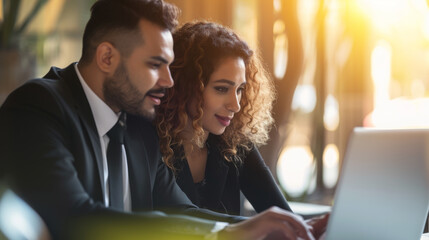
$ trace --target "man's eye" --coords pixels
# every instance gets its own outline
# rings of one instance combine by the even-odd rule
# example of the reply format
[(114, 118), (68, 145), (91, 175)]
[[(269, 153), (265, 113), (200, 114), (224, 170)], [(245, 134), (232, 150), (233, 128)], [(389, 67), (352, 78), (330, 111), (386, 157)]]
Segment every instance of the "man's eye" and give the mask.
[(149, 67), (154, 68), (152, 69), (156, 69), (160, 68), (161, 64), (157, 63), (148, 63)]
[(228, 88), (224, 87), (215, 87), (215, 90), (222, 93), (226, 93), (228, 90)]

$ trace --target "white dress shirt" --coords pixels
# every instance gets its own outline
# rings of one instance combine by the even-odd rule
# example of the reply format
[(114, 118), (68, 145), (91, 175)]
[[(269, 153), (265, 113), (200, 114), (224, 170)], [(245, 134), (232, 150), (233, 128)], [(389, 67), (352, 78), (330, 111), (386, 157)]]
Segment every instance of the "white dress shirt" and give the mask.
[[(116, 114), (108, 105), (95, 94), (87, 84), (81, 75), (77, 67), (77, 62), (74, 66), (78, 77), (90, 106), (94, 119), (100, 140), (101, 149), (103, 160), (103, 182), (105, 191), (104, 192), (104, 203), (107, 208), (109, 205), (109, 194), (108, 171), (108, 167), (106, 154), (109, 141), (109, 137), (107, 136), (107, 132), (115, 125), (119, 118), (120, 113)], [(123, 190), (124, 190), (123, 196), (124, 208), (125, 211), (131, 211), (131, 196), (129, 183), (128, 170), (126, 151), (125, 150), (124, 145), (122, 145), (122, 155), (123, 153), (122, 162)]]

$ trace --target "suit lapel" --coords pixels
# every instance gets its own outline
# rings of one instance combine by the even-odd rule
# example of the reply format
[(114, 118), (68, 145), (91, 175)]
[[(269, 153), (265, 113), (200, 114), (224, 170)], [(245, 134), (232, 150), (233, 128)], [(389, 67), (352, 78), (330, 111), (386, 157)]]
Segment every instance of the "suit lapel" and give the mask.
[(92, 147), (94, 157), (96, 161), (100, 180), (102, 191), (105, 192), (105, 187), (102, 183), (104, 182), (103, 177), (103, 164), (101, 148), (100, 144), (100, 140), (93, 115), (87, 99), (77, 75), (74, 66), (75, 62), (62, 71), (58, 73), (66, 82), (70, 88), (72, 93), (74, 97), (75, 102), (74, 106), (81, 122), (84, 130), (86, 132), (89, 139), (90, 147)]

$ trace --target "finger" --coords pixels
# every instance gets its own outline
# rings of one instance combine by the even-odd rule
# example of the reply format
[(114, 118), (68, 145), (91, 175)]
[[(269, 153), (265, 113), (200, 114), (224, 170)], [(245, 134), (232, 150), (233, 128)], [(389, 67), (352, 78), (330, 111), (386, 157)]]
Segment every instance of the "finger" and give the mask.
[(298, 239), (298, 236), (295, 230), (288, 222), (284, 221), (278, 221), (274, 219), (271, 220), (266, 222), (267, 226), (268, 226), (271, 228), (270, 232), (274, 232), (278, 231), (280, 233), (285, 237), (288, 239)]
[(322, 233), (326, 231), (327, 224), (329, 219), (329, 214), (327, 214), (307, 220), (306, 221), (307, 224), (311, 226), (310, 230), (317, 239)]
[(305, 228), (303, 229), (297, 229), (297, 228), (292, 226), (291, 221), (283, 221), (281, 226), (284, 233), (287, 238), (288, 236), (288, 239), (299, 239), (310, 240), (314, 240), (313, 236), (310, 231), (306, 230)]
[(269, 213), (271, 218), (272, 217), (279, 220), (280, 221), (287, 222), (296, 233), (300, 236), (306, 239), (309, 239), (308, 236), (311, 236), (310, 240), (311, 238), (312, 240), (312, 234), (310, 230), (310, 226), (306, 224), (301, 216), (297, 215), (291, 213), (278, 208), (272, 208)]
[(272, 218), (268, 220), (270, 221), (266, 221), (267, 226), (270, 226), (270, 228), (282, 232), (284, 236), (288, 239), (298, 239), (298, 237), (302, 239), (308, 240), (312, 240), (314, 239), (310, 231), (306, 231), (305, 227), (302, 229), (298, 229), (291, 224), (294, 220), (282, 221), (278, 219)]

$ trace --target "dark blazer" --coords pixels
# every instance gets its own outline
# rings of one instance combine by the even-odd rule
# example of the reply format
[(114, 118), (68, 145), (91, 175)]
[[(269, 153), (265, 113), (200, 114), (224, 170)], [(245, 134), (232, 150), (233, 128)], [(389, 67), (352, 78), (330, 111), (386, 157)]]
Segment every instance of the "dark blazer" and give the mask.
[[(105, 207), (103, 202), (102, 165), (102, 156), (98, 134), (90, 107), (72, 64), (64, 69), (52, 68), (44, 78), (30, 81), (12, 93), (0, 109), (0, 167), (14, 190), (38, 212), (47, 224), (55, 239), (73, 216), (92, 214), (123, 214)], [(176, 209), (188, 209), (191, 215), (200, 213), (175, 183), (174, 177), (162, 161), (159, 149), (157, 134), (152, 124), (142, 118), (128, 114), (125, 137), (125, 143), (128, 161), (132, 207), (133, 212), (167, 208)], [(232, 216), (213, 215), (203, 211), (203, 215), (232, 222), (241, 220)], [(206, 226), (208, 230), (213, 222), (207, 222)]]
[(240, 190), (258, 213), (272, 206), (276, 206), (291, 211), (286, 199), (280, 191), (269, 169), (262, 158), (258, 150), (254, 148), (243, 157), (241, 165), (225, 161), (219, 148), (219, 140), (217, 136), (209, 135), (208, 142), (208, 155), (205, 173), (205, 185), (203, 188), (202, 196), (198, 196), (197, 191), (197, 187), (194, 183), (192, 177), (189, 167), (185, 159), (181, 160), (184, 150), (176, 151), (175, 160), (178, 171), (176, 179), (177, 183), (193, 203), (202, 208), (206, 208), (217, 212), (240, 215)]

